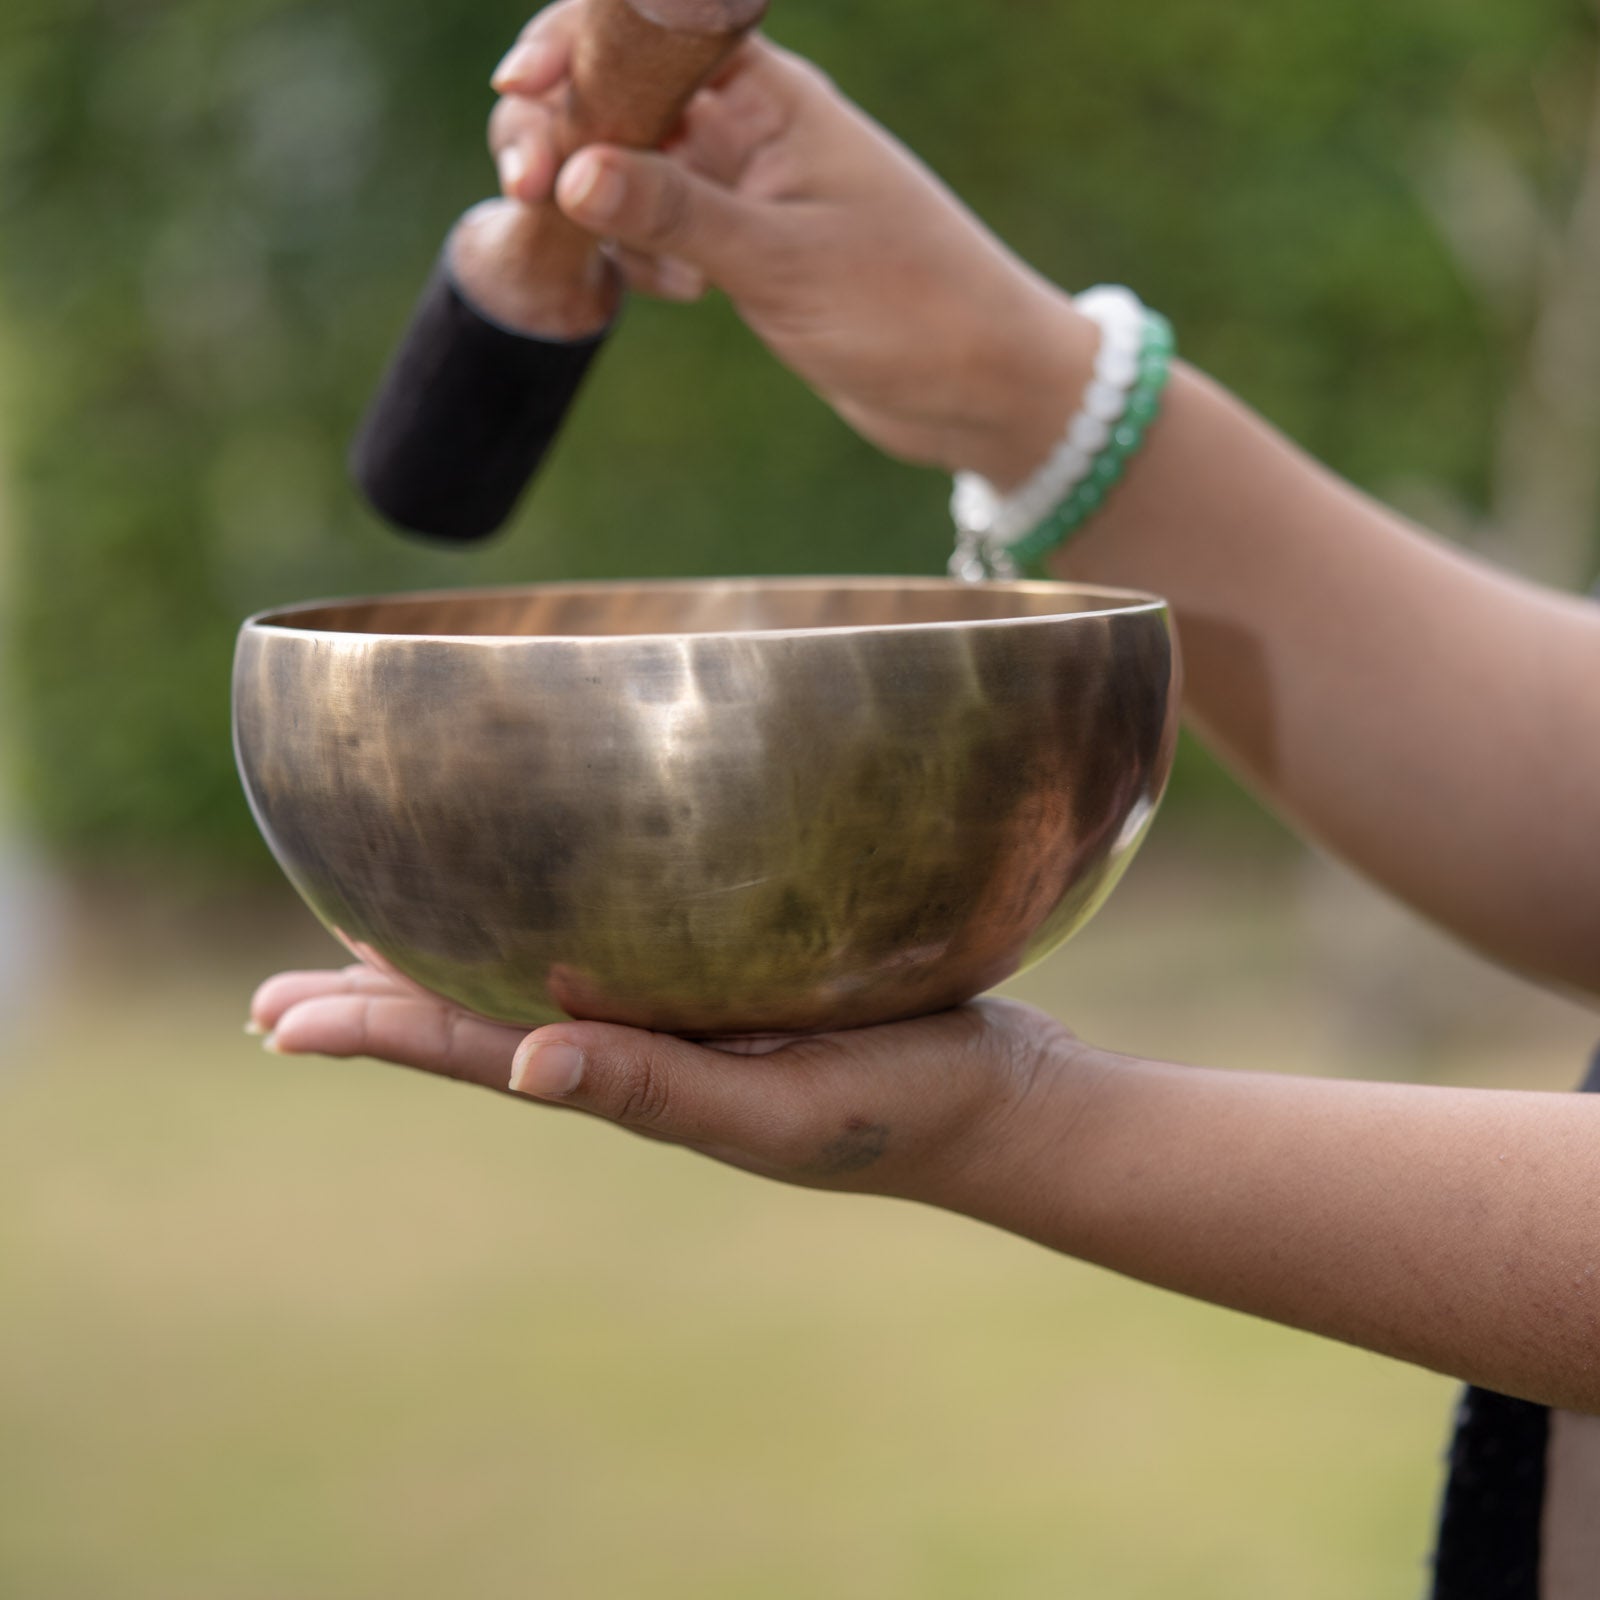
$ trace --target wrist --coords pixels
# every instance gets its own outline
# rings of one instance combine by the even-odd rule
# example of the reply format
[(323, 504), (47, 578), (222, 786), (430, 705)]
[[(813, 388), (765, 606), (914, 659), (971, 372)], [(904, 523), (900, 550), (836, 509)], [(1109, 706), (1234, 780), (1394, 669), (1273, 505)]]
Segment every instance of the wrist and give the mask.
[(1072, 308), (1097, 328), (1097, 348), (1090, 376), (1052, 448), (1024, 482), (1008, 489), (973, 471), (956, 472), (950, 504), (957, 540), (947, 568), (951, 575), (968, 581), (1038, 574), (1048, 557), (1098, 513), (1119, 484), (1159, 412), (1174, 353), (1171, 325), (1124, 286), (1100, 285), (1072, 297)]
[(906, 1196), (1039, 1240), (1060, 1230), (1063, 1207), (1071, 1207), (1072, 1176), (1082, 1164), (1081, 1145), (1092, 1136), (1092, 1110), (1122, 1058), (1079, 1039), (1066, 1028), (1040, 1015), (1025, 1036), (995, 1034), (991, 1046), (1001, 1054), (994, 1073), (996, 1090), (977, 1114), (968, 1116), (947, 1149), (946, 1158), (924, 1172), (918, 1193)]
[(1004, 492), (1026, 482), (1050, 454), (1093, 369), (1100, 336), (1096, 326), (1073, 306), (1071, 297), (1047, 283), (1033, 284), (1008, 316), (986, 324), (986, 344), (973, 361), (976, 373), (969, 410), (950, 465), (954, 470), (976, 472)]

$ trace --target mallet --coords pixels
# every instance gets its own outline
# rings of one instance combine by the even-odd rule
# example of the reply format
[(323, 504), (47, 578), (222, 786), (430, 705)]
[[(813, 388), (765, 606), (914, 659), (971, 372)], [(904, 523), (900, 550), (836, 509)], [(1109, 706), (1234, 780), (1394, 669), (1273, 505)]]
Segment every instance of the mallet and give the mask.
[[(457, 225), (357, 436), (351, 455), (352, 475), (375, 509), (402, 528), (453, 541), (482, 539), (503, 524), (558, 432), (583, 377), (616, 317), (622, 295), (617, 274), (593, 237), (570, 223), (552, 201), (536, 206), (498, 200), (473, 209)], [(670, 133), (695, 91), (710, 79), (766, 11), (767, 0), (581, 0), (571, 79), (556, 121), (558, 158), (596, 141), (652, 148)]]

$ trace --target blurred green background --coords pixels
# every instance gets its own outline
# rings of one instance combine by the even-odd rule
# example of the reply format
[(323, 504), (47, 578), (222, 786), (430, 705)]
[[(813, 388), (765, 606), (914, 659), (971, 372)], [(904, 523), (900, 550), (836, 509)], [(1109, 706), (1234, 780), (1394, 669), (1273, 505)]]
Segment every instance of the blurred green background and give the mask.
[[(452, 218), (488, 190), (486, 76), (526, 13), (430, 0), (9, 0), (0, 23), (0, 579), (5, 805), (0, 831), (0, 1593), (25, 1596), (798, 1595), (1400, 1596), (1415, 1593), (1451, 1392), (1447, 1383), (1120, 1283), (945, 1217), (774, 1190), (596, 1130), (367, 1066), (261, 1063), (234, 1031), (257, 975), (335, 954), (279, 886), (238, 792), (227, 739), (227, 666), (238, 620), (260, 606), (336, 592), (617, 574), (940, 570), (949, 544), (945, 481), (880, 459), (760, 352), (723, 307), (633, 307), (517, 526), (486, 551), (437, 553), (394, 537), (355, 503), (341, 460), (366, 396)], [(1582, 0), (1107, 6), (778, 3), (771, 26), (908, 141), (1018, 250), (1065, 285), (1127, 280), (1174, 318), (1184, 351), (1354, 480), (1532, 576), (1575, 587), (1592, 578), (1600, 532), (1600, 141), (1596, 11)], [(1019, 990), (1119, 1048), (1243, 1066), (1560, 1086), (1576, 1076), (1594, 1018), (1479, 967), (1292, 844), (1191, 747), (1154, 844), (1097, 924)]]
[[(301, 4), (277, 0), (10, 0), (0, 61), (0, 280), (11, 557), (12, 740), (30, 827), (76, 860), (153, 857), (166, 869), (267, 870), (232, 774), (222, 684), (239, 617), (264, 605), (355, 590), (610, 574), (939, 570), (950, 541), (942, 480), (880, 459), (752, 344), (725, 309), (635, 307), (578, 410), (563, 448), (509, 536), (484, 553), (432, 552), (397, 539), (360, 510), (345, 482), (342, 455), (368, 393), (450, 222), (492, 183), (482, 144), (487, 72), (526, 15), (517, 0), (461, 8), (430, 0)], [(1581, 0), (1429, 0), (1202, 7), (1180, 0), (1123, 7), (778, 3), (771, 30), (816, 59), (935, 166), (1022, 253), (1065, 285), (1127, 280), (1173, 316), (1188, 354), (1359, 483), (1452, 506), (1458, 523), (1495, 523), (1507, 482), (1506, 416), (1550, 305), (1551, 261), (1583, 172), (1593, 93), (1595, 16)], [(1517, 519), (1534, 563), (1567, 581), (1583, 578), (1596, 531), (1592, 485), (1585, 520)], [(1568, 546), (1545, 562), (1534, 538)]]

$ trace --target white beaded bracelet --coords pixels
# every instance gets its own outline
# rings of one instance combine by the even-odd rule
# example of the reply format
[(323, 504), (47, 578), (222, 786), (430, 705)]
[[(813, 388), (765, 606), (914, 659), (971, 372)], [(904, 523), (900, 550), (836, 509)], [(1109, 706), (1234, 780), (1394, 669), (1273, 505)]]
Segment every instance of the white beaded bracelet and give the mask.
[(1034, 529), (1084, 481), (1123, 415), (1140, 376), (1140, 357), (1147, 312), (1135, 293), (1123, 286), (1099, 285), (1074, 296), (1074, 307), (1101, 328), (1101, 340), (1092, 375), (1059, 444), (1033, 477), (1007, 496), (978, 474), (964, 471), (956, 475), (950, 508), (958, 534), (957, 549), (951, 561), (952, 575), (972, 577), (975, 563), (992, 565), (1004, 559), (1004, 550)]

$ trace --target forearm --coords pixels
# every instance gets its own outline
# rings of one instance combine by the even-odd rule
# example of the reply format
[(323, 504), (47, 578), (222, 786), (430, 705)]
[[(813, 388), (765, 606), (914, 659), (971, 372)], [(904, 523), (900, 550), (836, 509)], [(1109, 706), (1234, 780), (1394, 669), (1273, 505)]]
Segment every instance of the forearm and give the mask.
[(1600, 993), (1600, 691), (1600, 607), (1514, 580), (1423, 534), (1328, 473), (1206, 379), (1180, 367), (1145, 450), (1106, 507), (1057, 558), (1060, 576), (1154, 589), (1172, 601), (1185, 653), (1188, 713), (1217, 750), (1275, 808), (1417, 909), (1503, 960), (1551, 979)]
[(1600, 1413), (1600, 1098), (1327, 1081), (1203, 1070), (1132, 1060), (1085, 1048), (1055, 1069), (1016, 1110), (1005, 1160), (987, 1162), (939, 1200), (1053, 1248), (1152, 1284), (1337, 1339), (1530, 1399)]

